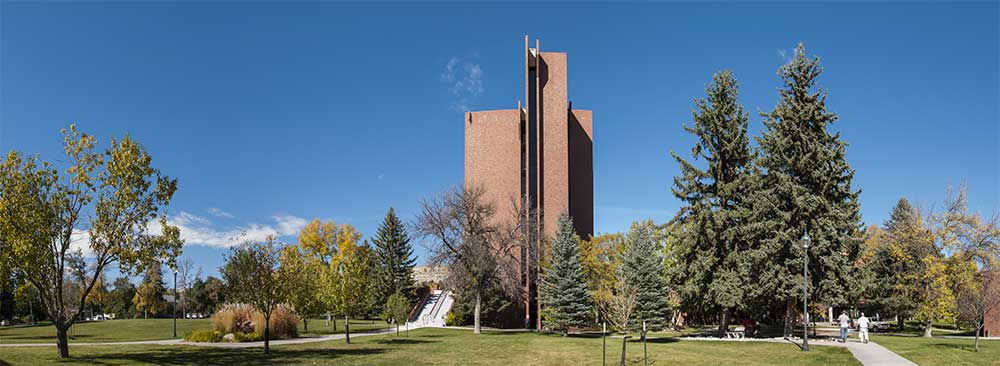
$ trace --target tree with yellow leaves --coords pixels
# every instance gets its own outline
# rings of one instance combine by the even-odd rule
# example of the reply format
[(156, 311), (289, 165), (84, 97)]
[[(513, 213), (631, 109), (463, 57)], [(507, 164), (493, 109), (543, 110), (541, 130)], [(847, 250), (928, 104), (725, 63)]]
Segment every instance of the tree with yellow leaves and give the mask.
[(601, 314), (601, 305), (611, 300), (613, 290), (618, 284), (616, 274), (621, 264), (620, 256), (624, 247), (625, 239), (621, 233), (610, 233), (593, 236), (579, 242), (580, 252), (580, 261), (584, 271), (584, 277), (593, 299), (594, 323), (597, 324), (607, 318), (607, 314)]
[[(0, 261), (21, 275), (38, 290), (41, 303), (56, 329), (56, 344), (61, 358), (69, 357), (68, 330), (77, 321), (89, 295), (106, 267), (114, 264), (125, 273), (134, 274), (138, 268), (161, 262), (173, 264), (183, 245), (178, 228), (167, 224), (164, 210), (177, 188), (177, 181), (162, 174), (152, 166), (152, 157), (142, 145), (127, 135), (119, 140), (112, 139), (106, 151), (96, 151), (96, 137), (78, 131), (73, 124), (63, 132), (65, 166), (61, 169), (32, 155), (11, 151), (0, 163)], [(71, 245), (80, 243), (80, 232), (88, 233), (86, 245), (91, 253), (90, 269), (82, 276), (78, 287), (66, 282)]]
[(351, 317), (363, 315), (371, 305), (369, 288), (371, 276), (370, 265), (370, 249), (367, 242), (358, 245), (361, 235), (350, 225), (343, 225), (338, 232), (337, 239), (337, 251), (324, 271), (322, 289), (324, 297), (327, 303), (335, 313), (344, 317), (345, 323), (345, 341), (350, 344), (350, 331), (349, 322)]

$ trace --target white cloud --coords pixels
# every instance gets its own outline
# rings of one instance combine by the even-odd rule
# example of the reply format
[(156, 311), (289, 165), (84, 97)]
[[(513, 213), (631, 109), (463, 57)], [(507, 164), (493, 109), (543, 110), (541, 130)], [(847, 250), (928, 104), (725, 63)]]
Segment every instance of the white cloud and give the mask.
[(217, 208), (212, 207), (214, 208), (210, 208), (206, 211), (211, 215), (215, 217), (230, 219), (236, 218), (235, 217), (235, 216), (227, 212)]
[[(297, 234), (302, 227), (307, 223), (306, 219), (290, 215), (277, 215), (272, 217), (273, 224), (264, 224), (250, 223), (236, 227), (222, 228), (216, 227), (209, 219), (185, 212), (182, 212), (176, 216), (168, 217), (168, 224), (179, 227), (181, 238), (185, 241), (185, 245), (195, 245), (219, 248), (228, 248), (239, 244), (245, 241), (258, 241), (263, 240), (269, 236), (288, 236)], [(158, 222), (150, 222), (149, 231), (156, 233), (162, 232)]]
[(306, 219), (288, 215), (272, 216), (278, 226), (277, 231), (281, 236), (293, 235), (299, 232), (307, 223)]
[(70, 250), (80, 250), (84, 257), (93, 257), (93, 252), (90, 246), (90, 237), (89, 232), (84, 230), (74, 229), (70, 236), (71, 240), (70, 245)]
[(457, 56), (453, 56), (448, 62), (440, 78), (448, 84), (449, 92), (453, 95), (452, 108), (463, 112), (470, 109), (469, 105), (477, 98), (485, 92), (482, 77), (483, 72), (481, 66), (477, 63), (466, 61)]
[[(260, 241), (265, 239), (269, 236), (290, 236), (295, 235), (308, 223), (306, 219), (290, 215), (276, 215), (271, 217), (273, 224), (264, 225), (253, 223), (227, 228), (218, 228), (207, 218), (181, 211), (178, 215), (168, 217), (167, 223), (180, 228), (180, 234), (186, 245), (195, 245), (219, 248), (228, 248), (239, 244), (245, 241)], [(84, 230), (75, 229), (71, 235), (70, 250), (80, 250), (86, 258), (93, 257), (93, 252), (90, 246), (90, 233)], [(150, 233), (159, 234), (163, 232), (158, 220), (149, 221), (147, 228)]]

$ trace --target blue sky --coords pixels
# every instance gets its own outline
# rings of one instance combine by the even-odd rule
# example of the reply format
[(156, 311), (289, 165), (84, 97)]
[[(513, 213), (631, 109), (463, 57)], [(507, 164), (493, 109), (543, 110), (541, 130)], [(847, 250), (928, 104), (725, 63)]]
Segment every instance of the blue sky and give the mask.
[(695, 140), (680, 128), (690, 121), (691, 99), (702, 96), (713, 71), (732, 69), (741, 84), (740, 100), (751, 114), (751, 133), (758, 136), (762, 126), (756, 112), (772, 108), (777, 100), (777, 68), (790, 57), (797, 42), (804, 41), (809, 54), (820, 55), (825, 71), (820, 84), (829, 90), (828, 108), (841, 116), (834, 126), (846, 141), (866, 223), (880, 223), (901, 195), (929, 208), (940, 203), (948, 184), (968, 183), (972, 208), (988, 212), (1000, 206), (1000, 127), (998, 57), (1000, 13), (997, 2), (953, 3), (723, 3), (480, 5), (444, 4), (237, 3), (153, 2), (64, 3), (0, 2), (0, 150), (15, 149), (62, 161), (59, 130), (72, 122), (103, 141), (129, 133), (150, 149), (157, 167), (180, 182), (170, 210), (173, 222), (183, 224), (188, 242), (183, 255), (214, 275), (234, 232), (279, 233), (289, 240), (306, 219), (317, 218), (355, 225), (369, 238), (390, 205), (410, 221), (421, 199), (462, 182), (462, 110), (513, 108), (523, 93), (523, 35), (541, 39), (541, 49), (569, 53), (569, 95), (575, 107), (594, 110), (595, 228), (599, 233), (625, 230), (631, 221), (647, 218), (666, 222), (679, 206), (670, 193), (671, 177), (679, 171), (669, 152), (687, 153)]

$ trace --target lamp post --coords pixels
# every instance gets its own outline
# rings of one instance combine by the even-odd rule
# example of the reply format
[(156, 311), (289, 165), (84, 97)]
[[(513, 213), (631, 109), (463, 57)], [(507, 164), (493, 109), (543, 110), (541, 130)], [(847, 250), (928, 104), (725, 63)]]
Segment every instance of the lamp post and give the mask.
[(177, 339), (177, 298), (178, 294), (177, 287), (177, 269), (173, 269), (174, 280), (173, 313), (173, 337)]
[(804, 252), (803, 279), (803, 344), (802, 351), (809, 351), (808, 338), (808, 325), (809, 317), (807, 304), (808, 300), (808, 251), (810, 243), (810, 238), (806, 232), (801, 238), (801, 242)]

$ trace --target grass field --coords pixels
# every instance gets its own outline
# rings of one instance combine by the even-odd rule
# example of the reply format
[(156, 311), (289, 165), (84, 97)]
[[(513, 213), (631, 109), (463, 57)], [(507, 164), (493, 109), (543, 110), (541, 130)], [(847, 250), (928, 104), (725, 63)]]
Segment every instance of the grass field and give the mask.
[[(127, 319), (78, 323), (71, 327), (70, 336), (71, 344), (75, 342), (113, 342), (170, 339), (173, 335), (173, 319)], [(55, 328), (48, 323), (41, 323), (35, 326), (13, 327), (0, 327), (0, 344), (19, 343), (55, 343)], [(211, 319), (177, 319), (177, 333), (180, 338), (187, 332), (198, 329), (212, 329)], [(327, 327), (324, 319), (311, 319), (309, 323), (309, 334), (321, 334), (342, 333), (344, 329), (342, 319), (337, 322), (337, 332), (333, 331), (333, 322)], [(384, 322), (377, 320), (373, 322), (366, 320), (351, 320), (351, 332), (357, 332), (384, 327)], [(301, 334), (306, 334), (300, 322), (299, 329)]]
[[(584, 365), (599, 365), (601, 361), (601, 339), (542, 335), (534, 333), (488, 333), (477, 336), (466, 330), (436, 329), (412, 330), (410, 337), (373, 336), (358, 338), (348, 346), (342, 340), (308, 344), (273, 346), (271, 355), (265, 357), (260, 349), (229, 349), (141, 345), (108, 347), (86, 346), (70, 347), (72, 359), (59, 362), (54, 348), (0, 348), (0, 365), (39, 365), (48, 364), (71, 365), (141, 365), (148, 364), (233, 366), (238, 365), (355, 364), (374, 365)], [(701, 365), (714, 366), (727, 364), (754, 365), (860, 365), (848, 352), (840, 347), (815, 347), (813, 352), (801, 352), (797, 346), (785, 343), (686, 341), (660, 339), (647, 344), (651, 365)], [(635, 341), (628, 344), (627, 359), (630, 365), (642, 365), (642, 344)], [(620, 339), (608, 339), (608, 364), (616, 364), (619, 356)]]
[(974, 339), (958, 339), (932, 338), (897, 336), (872, 336), (872, 340), (919, 365), (939, 365), (958, 366), (965, 365), (988, 366), (1000, 366), (1000, 341), (994, 340), (980, 340), (980, 352), (974, 352)]

